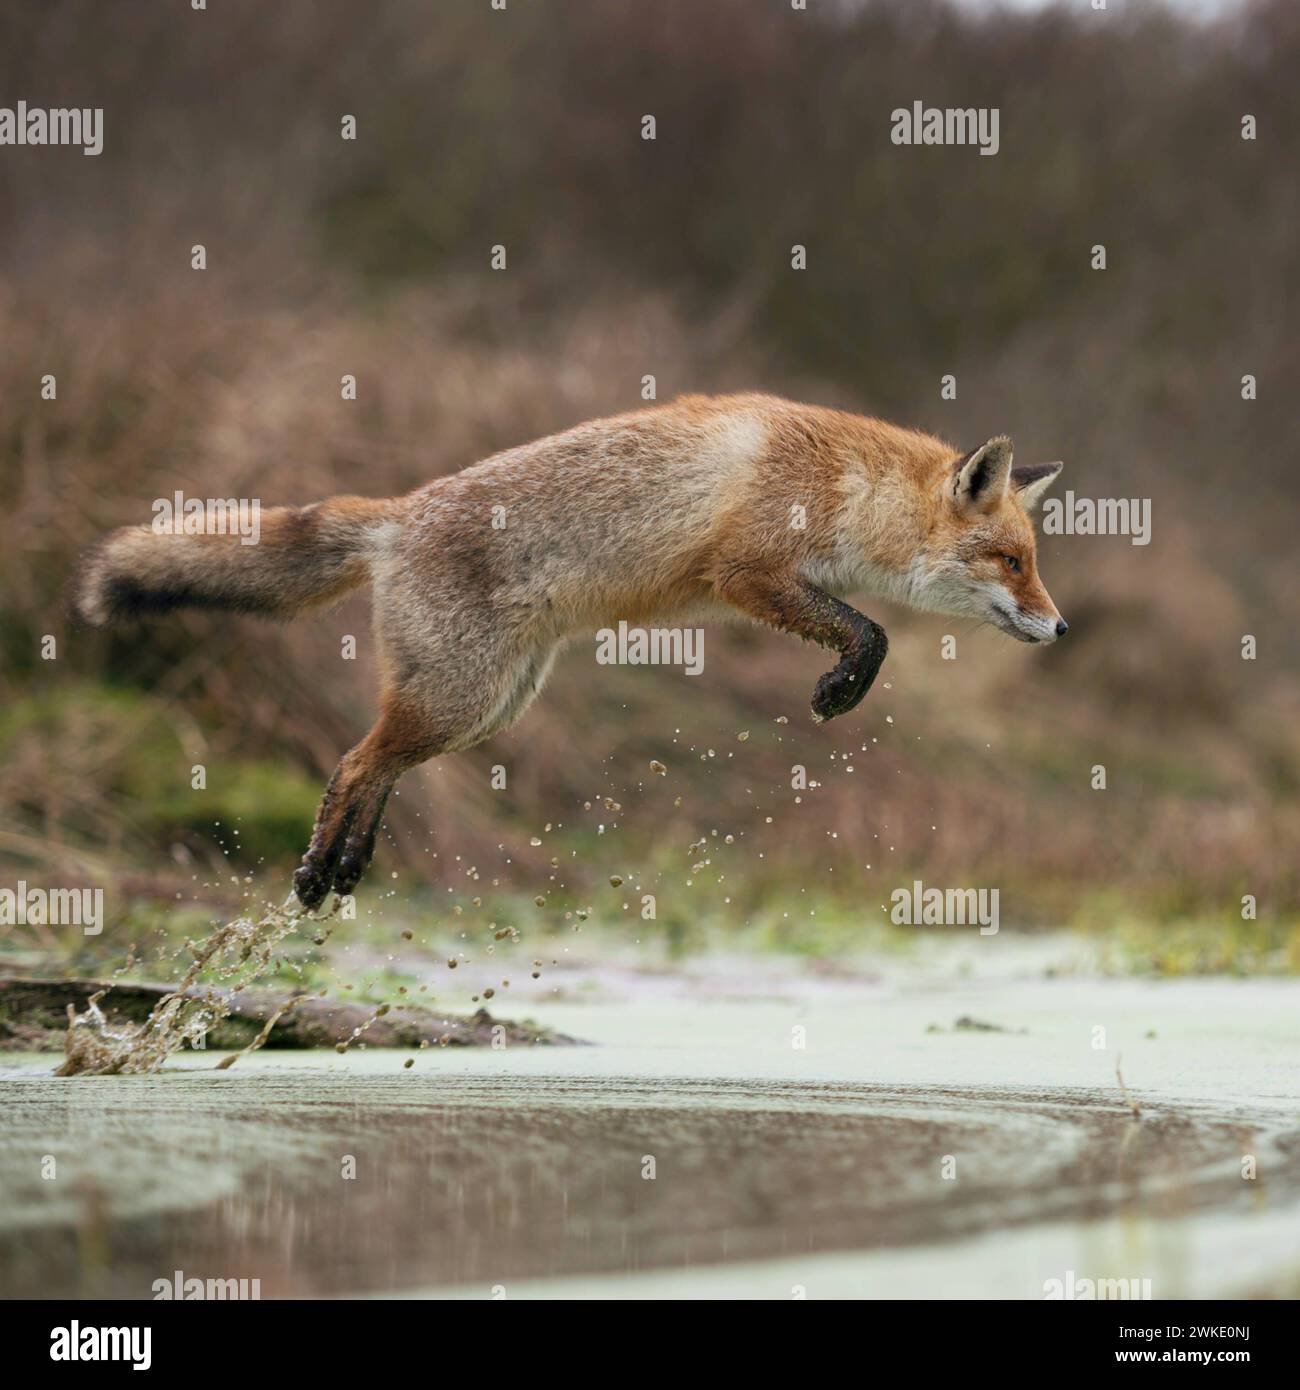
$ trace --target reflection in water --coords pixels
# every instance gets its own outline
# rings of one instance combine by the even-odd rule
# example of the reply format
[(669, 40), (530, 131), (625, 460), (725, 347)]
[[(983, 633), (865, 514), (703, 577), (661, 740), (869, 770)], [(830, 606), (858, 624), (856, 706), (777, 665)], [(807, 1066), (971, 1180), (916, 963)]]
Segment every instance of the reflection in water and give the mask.
[[(1113, 1094), (877, 1087), (846, 1084), (563, 1076), (363, 1075), (279, 1070), (243, 1077), (194, 1073), (58, 1084), (34, 1075), (0, 1081), (6, 1123), (0, 1175), (0, 1295), (150, 1297), (153, 1281), (175, 1275), (260, 1280), (263, 1297), (302, 1296), (435, 1285), (490, 1286), (524, 1278), (660, 1269), (920, 1242), (1037, 1221), (1128, 1212), (1163, 1216), (1206, 1204), (1236, 1206), (1259, 1196), (1240, 1181), (1241, 1118), (1152, 1108), (1138, 1127)], [(1295, 1153), (1272, 1164), (1271, 1189), (1296, 1187)], [(57, 1163), (54, 1180), (41, 1177), (47, 1155)]]

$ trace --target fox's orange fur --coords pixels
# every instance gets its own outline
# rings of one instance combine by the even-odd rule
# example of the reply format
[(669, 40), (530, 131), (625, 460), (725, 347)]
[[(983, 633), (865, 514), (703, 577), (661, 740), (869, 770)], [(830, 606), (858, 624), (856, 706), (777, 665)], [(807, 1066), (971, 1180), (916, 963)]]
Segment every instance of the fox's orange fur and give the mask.
[(305, 508), (273, 508), (262, 514), (260, 544), (245, 547), (233, 536), (159, 535), (147, 526), (115, 531), (87, 556), (76, 582), (74, 610), (94, 625), (189, 605), (288, 617), (326, 604), (369, 579), (384, 670), (381, 717), (366, 738), (344, 757), (328, 786), (295, 887), (307, 907), (354, 887), (369, 862), (387, 796), (400, 773), (435, 754), (469, 747), (516, 720), (542, 685), (560, 643), (575, 634), (617, 624), (742, 614), (828, 646), (841, 656), (813, 694), (814, 717), (828, 718), (854, 707), (873, 681), (887, 648), (883, 629), (835, 596), (857, 589), (932, 610), (991, 621), (1024, 641), (1052, 641), (1066, 628), (1037, 576), (1030, 510), (1061, 465), (1012, 470), (1010, 440), (997, 438), (964, 456), (940, 439), (876, 420), (760, 395), (684, 397), (666, 406), (592, 422), (506, 452), (391, 501), (340, 497)]

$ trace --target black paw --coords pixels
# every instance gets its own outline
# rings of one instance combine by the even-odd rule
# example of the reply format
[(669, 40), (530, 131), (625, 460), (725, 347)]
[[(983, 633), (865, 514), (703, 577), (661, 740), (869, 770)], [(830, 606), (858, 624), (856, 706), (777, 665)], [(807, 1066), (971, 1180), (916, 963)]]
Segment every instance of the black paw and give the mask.
[(331, 887), (332, 873), (322, 864), (305, 859), (294, 874), (293, 880), (295, 893), (299, 900), (308, 911), (313, 911), (323, 902)]
[(860, 702), (870, 685), (870, 681), (859, 666), (846, 667), (842, 665), (820, 677), (810, 704), (816, 722), (822, 722), (850, 711)]
[(333, 890), (342, 895), (350, 894), (356, 887), (368, 868), (372, 857), (371, 852), (349, 847), (341, 859), (334, 877)]
[(328, 840), (318, 831), (294, 876), (295, 894), (310, 912), (319, 906), (331, 891), (342, 896), (352, 893), (370, 865), (373, 858), (377, 835), (387, 797), (387, 792), (375, 799), (354, 805), (343, 816), (339, 825)]
[(342, 827), (332, 840), (325, 840), (317, 833), (294, 875), (294, 889), (299, 900), (308, 911), (314, 911), (325, 899), (331, 891), (349, 891), (339, 888), (340, 861), (344, 856), (347, 832), (353, 818), (351, 814), (344, 819)]
[(352, 893), (370, 865), (373, 846), (348, 844), (341, 855), (334, 855), (328, 863), (315, 858), (309, 853), (294, 874), (294, 890), (300, 902), (310, 911), (314, 911), (332, 891), (342, 896)]
[(814, 719), (819, 722), (841, 715), (853, 709), (863, 698), (874, 682), (888, 650), (888, 642), (885, 632), (878, 625), (867, 622), (859, 643), (834, 669), (821, 677), (815, 689), (811, 704)]

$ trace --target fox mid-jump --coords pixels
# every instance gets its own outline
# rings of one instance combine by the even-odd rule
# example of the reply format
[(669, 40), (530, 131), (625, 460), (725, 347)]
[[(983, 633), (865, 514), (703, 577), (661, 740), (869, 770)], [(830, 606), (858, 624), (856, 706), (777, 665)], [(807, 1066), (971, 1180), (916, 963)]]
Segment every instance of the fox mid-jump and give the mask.
[(884, 629), (834, 595), (859, 590), (923, 609), (988, 621), (1024, 642), (1052, 642), (1067, 629), (1036, 573), (1035, 535), (1028, 514), (1062, 466), (1057, 462), (1013, 469), (1011, 440), (997, 437), (963, 456), (939, 439), (874, 420), (758, 395), (680, 398), (671, 405), (592, 422), (495, 456), (394, 500), (338, 497), (306, 507), (263, 511), (259, 544), (242, 546), (236, 536), (159, 534), (147, 525), (114, 531), (85, 557), (74, 587), (74, 612), (93, 626), (195, 606), (286, 618), (329, 604), (369, 580), (383, 675), (380, 717), (367, 736), (344, 756), (326, 789), (294, 888), (307, 909), (355, 887), (370, 862), (387, 798), (401, 773), (437, 754), (468, 748), (516, 721), (542, 685), (561, 642), (586, 630), (667, 619), (741, 614), (828, 647), (840, 657), (812, 694), (813, 717), (823, 721), (852, 709), (871, 687), (888, 648)]

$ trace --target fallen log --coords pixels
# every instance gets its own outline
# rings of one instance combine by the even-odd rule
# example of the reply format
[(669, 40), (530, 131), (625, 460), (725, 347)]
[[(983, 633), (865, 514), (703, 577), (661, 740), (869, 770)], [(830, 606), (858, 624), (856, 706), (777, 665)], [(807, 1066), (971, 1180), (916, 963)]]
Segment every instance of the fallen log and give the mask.
[[(484, 1008), (469, 1016), (441, 1013), (413, 1003), (373, 1006), (333, 1001), (307, 993), (233, 992), (200, 985), (184, 992), (186, 997), (206, 998), (216, 994), (229, 1003), (230, 1013), (210, 1030), (206, 1042), (211, 1051), (238, 1050), (251, 1044), (279, 1010), (265, 1043), (268, 1048), (315, 1048), (351, 1042), (377, 1048), (401, 1048), (427, 1046), (487, 1046), (499, 1035), (507, 1045), (573, 1045), (580, 1041), (530, 1023), (496, 1019)], [(107, 990), (99, 1006), (110, 1022), (144, 1023), (155, 1006), (175, 990), (166, 985), (147, 983), (0, 977), (0, 1050), (62, 1050), (68, 1023), (68, 1005), (82, 1012), (94, 994)]]

